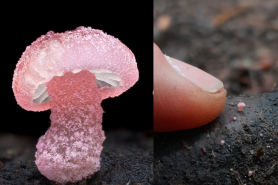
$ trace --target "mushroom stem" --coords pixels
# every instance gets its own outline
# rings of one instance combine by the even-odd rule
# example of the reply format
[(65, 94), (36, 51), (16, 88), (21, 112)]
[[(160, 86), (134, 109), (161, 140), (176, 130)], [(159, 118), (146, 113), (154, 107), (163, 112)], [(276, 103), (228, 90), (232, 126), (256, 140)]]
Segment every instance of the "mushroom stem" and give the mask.
[(95, 75), (87, 70), (84, 70), (75, 74), (69, 71), (60, 77), (55, 76), (46, 84), (48, 93), (51, 98), (50, 103), (51, 109), (51, 113), (50, 117), (51, 121), (51, 125), (47, 132), (42, 136), (40, 138), (37, 145), (36, 160), (35, 162), (40, 172), (45, 176), (50, 179), (60, 183), (71, 182), (76, 182), (100, 170), (100, 156), (103, 148), (102, 145), (105, 138), (101, 123), (102, 123), (102, 118), (103, 110), (101, 106), (101, 98), (100, 91), (98, 88)]

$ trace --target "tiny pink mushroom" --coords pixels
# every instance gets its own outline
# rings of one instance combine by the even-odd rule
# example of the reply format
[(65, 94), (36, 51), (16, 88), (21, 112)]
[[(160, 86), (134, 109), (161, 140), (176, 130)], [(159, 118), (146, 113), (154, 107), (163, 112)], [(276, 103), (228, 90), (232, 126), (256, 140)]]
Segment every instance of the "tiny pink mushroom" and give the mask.
[(223, 145), (224, 145), (225, 141), (223, 140), (221, 140), (220, 144)]
[(12, 88), (17, 102), (21, 107), (29, 111), (42, 111), (51, 109), (51, 126), (44, 135), (40, 137), (37, 145), (36, 158), (35, 162), (40, 172), (49, 179), (63, 184), (67, 182), (76, 182), (91, 175), (100, 169), (100, 157), (105, 137), (101, 124), (103, 111), (101, 104), (102, 100), (111, 97), (118, 96), (134, 85), (137, 81), (139, 77), (136, 61), (132, 51), (117, 39), (112, 36), (108, 35), (102, 31), (90, 28), (79, 27), (74, 30), (63, 33), (55, 33), (51, 31), (39, 38), (29, 46), (25, 50), (17, 64), (14, 72)]
[(233, 117), (233, 121), (236, 121), (236, 117)]
[(242, 111), (244, 106), (245, 106), (245, 103), (241, 102), (240, 101), (237, 105), (238, 109), (238, 111)]
[(252, 175), (252, 171), (249, 171), (248, 174), (248, 176), (251, 176)]

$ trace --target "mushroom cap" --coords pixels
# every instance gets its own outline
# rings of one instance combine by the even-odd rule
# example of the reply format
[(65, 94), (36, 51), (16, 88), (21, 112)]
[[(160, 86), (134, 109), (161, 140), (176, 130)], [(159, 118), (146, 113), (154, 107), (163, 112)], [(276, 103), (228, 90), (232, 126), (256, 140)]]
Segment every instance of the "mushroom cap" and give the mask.
[[(55, 33), (50, 30), (47, 34), (40, 37), (29, 46), (27, 46), (16, 66), (14, 73), (12, 87), (17, 103), (24, 109), (32, 111), (43, 111), (49, 109), (50, 107), (49, 101), (47, 102), (34, 103), (35, 92), (38, 88), (41, 94), (47, 88), (43, 85), (51, 80), (55, 76), (60, 76), (67, 72), (72, 71), (75, 73), (81, 70), (89, 70), (97, 75), (101, 74), (107, 77), (108, 75), (111, 84), (116, 83), (116, 85), (109, 87), (100, 87), (101, 95), (102, 99), (118, 96), (134, 85), (137, 81), (139, 77), (136, 60), (131, 50), (116, 38), (107, 34), (100, 30), (93, 29), (89, 27), (87, 28), (81, 26), (72, 31), (67, 31), (63, 33)], [(99, 78), (104, 78), (101, 75)]]
[(241, 102), (240, 101), (237, 105), (237, 107), (244, 107), (245, 105), (245, 103)]

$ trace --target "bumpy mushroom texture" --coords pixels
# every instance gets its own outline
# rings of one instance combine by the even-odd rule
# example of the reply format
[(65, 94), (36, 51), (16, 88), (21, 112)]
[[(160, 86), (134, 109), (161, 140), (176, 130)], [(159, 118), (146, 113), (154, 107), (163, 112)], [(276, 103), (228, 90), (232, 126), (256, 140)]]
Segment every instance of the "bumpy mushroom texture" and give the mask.
[(78, 27), (77, 29), (63, 33), (55, 33), (51, 31), (39, 38), (29, 46), (25, 50), (17, 64), (14, 73), (12, 88), (18, 104), (26, 110), (33, 111), (43, 111), (51, 108), (51, 126), (44, 136), (40, 138), (37, 146), (36, 159), (36, 163), (40, 172), (48, 178), (60, 183), (77, 181), (92, 174), (100, 169), (100, 154), (102, 150), (102, 144), (105, 138), (101, 124), (103, 111), (100, 104), (103, 99), (118, 96), (131, 87), (137, 82), (139, 76), (136, 62), (133, 53), (122, 43), (117, 39), (101, 31), (90, 28)]
[(78, 27), (73, 31), (67, 31), (64, 33), (55, 33), (51, 31), (40, 37), (28, 47), (22, 55), (16, 66), (13, 79), (13, 90), (18, 104), (26, 110), (35, 111), (43, 111), (50, 108), (50, 98), (45, 84), (55, 76), (63, 76), (64, 73), (70, 71), (76, 73), (84, 69), (86, 69), (95, 74), (97, 84), (101, 92), (101, 99), (117, 96), (124, 92), (136, 83), (139, 76), (134, 56), (131, 50), (122, 43), (116, 38), (96, 29), (82, 27)]
[(101, 106), (101, 94), (96, 82), (96, 78), (94, 74), (86, 70), (84, 70), (78, 73), (67, 72), (61, 77), (54, 77), (51, 81), (46, 84), (51, 99), (50, 103), (51, 111), (51, 125), (45, 135), (40, 138), (37, 145), (36, 160), (35, 162), (40, 172), (49, 179), (61, 183), (78, 181), (92, 174), (100, 169), (100, 155), (103, 148), (102, 145), (105, 137), (101, 127), (103, 110)]

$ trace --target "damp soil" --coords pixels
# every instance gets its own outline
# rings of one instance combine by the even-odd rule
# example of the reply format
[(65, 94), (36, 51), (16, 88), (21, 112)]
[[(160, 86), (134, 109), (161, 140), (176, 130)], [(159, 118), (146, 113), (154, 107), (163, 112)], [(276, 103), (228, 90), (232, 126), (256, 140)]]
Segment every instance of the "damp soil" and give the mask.
[[(147, 133), (135, 132), (122, 130), (118, 131), (110, 131), (106, 133), (106, 139), (104, 143), (104, 148), (101, 155), (101, 170), (92, 176), (79, 182), (73, 183), (67, 183), (67, 185), (148, 185), (153, 183), (153, 140), (151, 135)], [(54, 185), (56, 183), (47, 179), (47, 178), (40, 174), (34, 162), (35, 158), (36, 145), (38, 138), (35, 138), (27, 136), (21, 136), (8, 133), (0, 133), (0, 185)]]
[[(272, 93), (268, 93), (252, 96), (248, 95), (232, 96), (227, 97), (226, 105), (222, 113), (212, 122), (204, 126), (197, 128), (188, 130), (165, 133), (155, 133), (154, 138), (154, 185), (161, 185), (233, 185), (274, 185), (278, 184), (278, 91)], [(242, 112), (238, 112), (236, 104), (242, 100), (246, 105)], [(220, 144), (221, 140), (225, 141), (224, 145)], [(249, 171), (252, 171), (252, 175), (248, 176)], [(236, 117), (236, 121), (233, 121), (233, 117)]]

